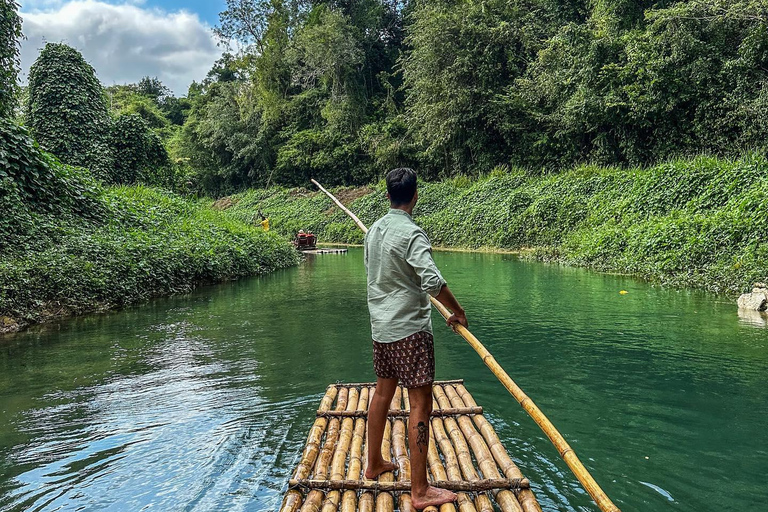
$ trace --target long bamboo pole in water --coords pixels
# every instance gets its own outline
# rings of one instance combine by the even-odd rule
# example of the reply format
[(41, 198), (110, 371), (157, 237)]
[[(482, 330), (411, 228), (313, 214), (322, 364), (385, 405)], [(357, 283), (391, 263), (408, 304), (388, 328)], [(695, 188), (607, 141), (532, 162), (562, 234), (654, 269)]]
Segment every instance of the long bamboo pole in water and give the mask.
[[(459, 324), (453, 324), (455, 331), (463, 337), (478, 354), (486, 365), (508, 391), (541, 428), (555, 446), (563, 459), (588, 493), (603, 512), (620, 512), (619, 508), (614, 504), (597, 483), (570, 446), (551, 422), (525, 392), (519, 387), (478, 339), (466, 328)], [(354, 220), (357, 225), (363, 232), (367, 233), (367, 228), (357, 216), (348, 209), (336, 198), (316, 181), (310, 180), (341, 209)], [(433, 297), (430, 297), (432, 304), (445, 319), (449, 318), (451, 314), (448, 309)]]

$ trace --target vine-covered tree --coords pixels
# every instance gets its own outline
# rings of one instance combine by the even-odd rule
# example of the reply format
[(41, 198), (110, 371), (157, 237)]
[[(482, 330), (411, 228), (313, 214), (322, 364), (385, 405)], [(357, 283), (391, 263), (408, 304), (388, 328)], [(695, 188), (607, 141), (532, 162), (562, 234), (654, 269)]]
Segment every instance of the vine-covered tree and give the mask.
[(0, 5), (0, 117), (10, 117), (13, 113), (18, 85), (17, 78), (20, 64), (19, 57), (19, 41), (22, 36), (21, 27), (21, 20), (17, 13), (19, 5), (13, 0), (1, 0)]
[(162, 178), (157, 171), (168, 163), (167, 153), (158, 135), (154, 133), (144, 119), (138, 114), (119, 115), (114, 121), (111, 132), (111, 145), (114, 161), (113, 167), (110, 171), (109, 180), (114, 183), (130, 184), (139, 181), (162, 184)]
[(111, 123), (102, 87), (95, 75), (94, 69), (86, 62), (78, 51), (65, 44), (48, 42), (31, 68), (29, 78), (29, 96), (26, 119), (33, 135), (42, 148), (54, 154), (65, 163), (88, 168), (101, 177), (108, 177), (112, 162), (108, 141)]

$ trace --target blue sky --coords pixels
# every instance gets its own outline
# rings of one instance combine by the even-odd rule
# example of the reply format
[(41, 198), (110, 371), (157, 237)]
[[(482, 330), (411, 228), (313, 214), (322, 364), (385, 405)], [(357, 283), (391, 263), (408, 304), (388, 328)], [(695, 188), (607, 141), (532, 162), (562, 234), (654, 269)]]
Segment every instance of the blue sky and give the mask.
[(222, 52), (211, 30), (218, 21), (218, 13), (226, 8), (225, 0), (204, 1), (200, 0), (22, 0), (20, 12), (23, 20), (23, 31), (26, 38), (21, 44), (22, 82), (26, 79), (29, 68), (46, 42), (64, 42), (78, 49), (95, 69), (98, 77), (104, 85), (136, 82), (144, 76), (157, 76), (178, 95), (184, 95), (193, 80), (201, 81)]
[(187, 10), (197, 13), (201, 19), (211, 25), (217, 24), (218, 20), (218, 13), (222, 11), (226, 8), (226, 2), (215, 0), (208, 1), (198, 0), (193, 1), (175, 0), (147, 0), (144, 5), (160, 8), (168, 11)]

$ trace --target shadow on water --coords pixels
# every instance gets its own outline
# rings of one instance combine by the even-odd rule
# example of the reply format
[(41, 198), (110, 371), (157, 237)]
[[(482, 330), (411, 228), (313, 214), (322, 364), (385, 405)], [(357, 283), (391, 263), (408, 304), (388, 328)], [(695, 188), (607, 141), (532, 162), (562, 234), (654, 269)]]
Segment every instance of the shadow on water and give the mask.
[[(275, 510), (301, 451), (319, 399), (328, 382), (373, 380), (361, 251), (353, 248), (348, 254), (313, 257), (297, 269), (214, 287), (115, 313), (83, 317), (0, 340), (0, 510)], [(746, 510), (768, 502), (764, 478), (768, 471), (768, 407), (768, 332), (757, 318), (740, 318), (731, 302), (698, 292), (661, 289), (627, 277), (591, 273), (584, 270), (525, 262), (504, 254), (436, 253), (437, 263), (467, 309), (473, 331), (562, 432), (606, 491), (625, 510)], [(469, 347), (435, 319), (438, 378), (463, 377), (548, 510), (594, 510), (591, 502), (541, 431), (501, 387)]]

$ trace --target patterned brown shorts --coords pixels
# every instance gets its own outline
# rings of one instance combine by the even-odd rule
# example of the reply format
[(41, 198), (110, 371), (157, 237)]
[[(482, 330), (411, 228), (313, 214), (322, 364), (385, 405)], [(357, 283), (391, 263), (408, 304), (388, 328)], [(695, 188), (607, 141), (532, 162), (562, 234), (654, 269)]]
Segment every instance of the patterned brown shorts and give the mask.
[(373, 340), (373, 359), (375, 372), (378, 377), (386, 379), (396, 378), (403, 387), (412, 388), (430, 384), (434, 381), (435, 367), (433, 336), (430, 332), (421, 331), (400, 340), (389, 343), (380, 343)]

